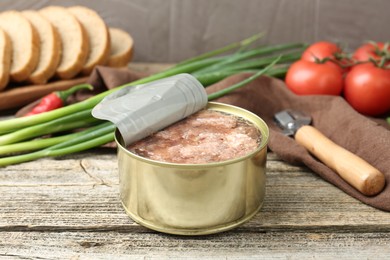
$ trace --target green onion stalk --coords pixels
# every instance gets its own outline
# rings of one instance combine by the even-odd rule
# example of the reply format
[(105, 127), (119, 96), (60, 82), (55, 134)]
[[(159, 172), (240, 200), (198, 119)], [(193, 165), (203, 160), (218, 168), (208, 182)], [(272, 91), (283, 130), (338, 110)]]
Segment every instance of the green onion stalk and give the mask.
[[(205, 87), (232, 75), (245, 72), (252, 73), (250, 77), (240, 82), (218, 92), (209, 95), (207, 99), (212, 100), (227, 94), (247, 84), (262, 75), (283, 76), (287, 71), (289, 62), (293, 62), (306, 45), (300, 44), (286, 44), (271, 46), (259, 47), (249, 50), (244, 49), (253, 42), (258, 35), (235, 44), (192, 58), (164, 71), (118, 87), (104, 92), (83, 101), (55, 110), (27, 117), (16, 118), (0, 121), (0, 155), (7, 156), (0, 158), (0, 167), (34, 160), (45, 157), (59, 156), (79, 152), (106, 144), (113, 141), (115, 127), (112, 123), (99, 120), (92, 117), (91, 112), (92, 108), (100, 102), (104, 97), (117, 90), (124, 87), (148, 83), (160, 79), (182, 73), (189, 73), (195, 76)], [(227, 51), (231, 51), (234, 47), (240, 49), (230, 54), (215, 57)], [(299, 50), (292, 53), (284, 53), (292, 50)], [(68, 133), (72, 130), (77, 130), (77, 132)], [(245, 66), (246, 61), (251, 64)], [(55, 133), (60, 136), (51, 136)]]

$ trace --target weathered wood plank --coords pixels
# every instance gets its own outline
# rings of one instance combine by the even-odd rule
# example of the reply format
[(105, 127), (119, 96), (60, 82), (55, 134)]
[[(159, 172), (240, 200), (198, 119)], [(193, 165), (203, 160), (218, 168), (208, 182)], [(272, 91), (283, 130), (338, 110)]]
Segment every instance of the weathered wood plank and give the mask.
[[(119, 199), (118, 177), (115, 152), (108, 150), (105, 152), (80, 154), (59, 159), (45, 159), (16, 166), (10, 166), (3, 169), (0, 175), (0, 195), (3, 199), (0, 203), (0, 231), (10, 231), (14, 229), (28, 231), (45, 231), (84, 230), (93, 231), (104, 230), (108, 231), (112, 230), (117, 231), (121, 229), (131, 232), (135, 224), (127, 217), (121, 206)], [(365, 205), (345, 194), (316, 176), (310, 170), (282, 163), (270, 153), (268, 162), (267, 185), (266, 197), (262, 211), (243, 227), (247, 230), (256, 230), (260, 232), (280, 230), (287, 231), (348, 232), (352, 230), (360, 232), (390, 232), (390, 219), (388, 214)]]
[(112, 232), (16, 232), (0, 232), (0, 257), (8, 257), (50, 259), (167, 259), (212, 259), (318, 259), (387, 259), (390, 254), (390, 233), (368, 233), (346, 234), (274, 232), (260, 233), (256, 232), (230, 232), (204, 237), (182, 237), (165, 235), (153, 232), (132, 233)]
[(125, 213), (119, 201), (118, 178), (115, 149), (99, 149), (94, 151), (53, 159), (45, 159), (1, 169), (0, 184), (0, 258), (86, 259), (193, 259), (197, 258), (230, 259), (282, 258), (297, 259), (309, 258), (332, 259), (339, 257), (354, 259), (368, 258), (385, 259), (390, 255), (389, 249), (390, 219), (387, 213), (371, 208), (350, 197), (321, 179), (306, 168), (289, 165), (280, 161), (275, 154), (269, 152), (267, 167), (267, 193), (262, 211), (246, 224), (232, 231), (204, 237), (180, 237), (161, 234), (142, 227), (132, 221)]

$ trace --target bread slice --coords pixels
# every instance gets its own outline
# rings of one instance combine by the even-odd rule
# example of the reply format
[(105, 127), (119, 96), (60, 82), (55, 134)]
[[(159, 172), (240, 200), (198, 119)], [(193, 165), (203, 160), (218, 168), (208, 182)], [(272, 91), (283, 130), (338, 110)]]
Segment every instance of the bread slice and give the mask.
[(1, 29), (0, 30), (0, 90), (4, 89), (7, 85), (9, 81), (9, 76), (11, 63), (12, 47), (10, 39), (8, 35)]
[(89, 46), (88, 37), (85, 31), (81, 25), (71, 12), (68, 11), (65, 7), (55, 6), (48, 6), (38, 11), (47, 19), (48, 19), (57, 30), (60, 36), (62, 44), (62, 52), (61, 59), (56, 71), (57, 76), (62, 79), (69, 79), (75, 77), (82, 69), (89, 53)]
[(39, 36), (29, 21), (19, 12), (11, 10), (13, 11), (7, 11), (0, 14), (0, 27), (7, 33), (10, 38), (12, 46), (12, 53), (10, 73), (11, 80), (18, 82), (26, 80), (35, 68), (38, 62), (40, 48), (39, 43)]
[(132, 58), (133, 52), (133, 45), (134, 41), (130, 34), (118, 28), (114, 28), (110, 27), (109, 30), (111, 41), (111, 47), (110, 56), (107, 65), (110, 67), (123, 67), (128, 65)]
[(22, 15), (27, 18), (36, 30), (39, 36), (41, 49), (39, 59), (37, 66), (27, 80), (35, 84), (44, 84), (54, 75), (60, 60), (61, 55), (61, 51), (62, 45), (57, 31), (48, 20), (38, 13), (38, 12), (30, 10), (22, 11)]
[(101, 65), (106, 64), (110, 54), (110, 37), (107, 26), (101, 17), (95, 11), (83, 6), (74, 6), (67, 8), (78, 20), (84, 28), (89, 38), (90, 50), (86, 63), (82, 69), (82, 73), (86, 75), (90, 74), (96, 65)]

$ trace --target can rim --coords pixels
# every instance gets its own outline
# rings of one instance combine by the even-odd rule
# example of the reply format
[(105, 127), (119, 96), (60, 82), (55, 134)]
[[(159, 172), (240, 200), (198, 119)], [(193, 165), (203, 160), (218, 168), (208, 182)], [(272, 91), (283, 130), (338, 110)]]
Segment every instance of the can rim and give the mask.
[[(235, 162), (241, 161), (253, 156), (267, 147), (269, 139), (269, 130), (268, 126), (262, 118), (255, 114), (243, 108), (236, 106), (228, 104), (217, 102), (208, 102), (207, 106), (206, 108), (228, 113), (238, 116), (240, 116), (247, 120), (251, 122), (258, 128), (261, 133), (261, 143), (256, 149), (249, 153), (243, 156), (228, 160), (218, 162), (204, 163), (199, 164), (177, 163), (158, 161), (143, 157), (139, 155), (133, 153), (127, 149), (122, 145), (123, 141), (118, 129), (115, 130), (115, 141), (119, 149), (123, 151), (128, 155), (142, 161), (146, 162), (150, 164), (169, 167), (192, 168), (205, 167), (203, 168), (221, 166), (237, 163)], [(232, 113), (229, 109), (233, 109), (236, 113)], [(248, 115), (243, 117), (243, 114)]]

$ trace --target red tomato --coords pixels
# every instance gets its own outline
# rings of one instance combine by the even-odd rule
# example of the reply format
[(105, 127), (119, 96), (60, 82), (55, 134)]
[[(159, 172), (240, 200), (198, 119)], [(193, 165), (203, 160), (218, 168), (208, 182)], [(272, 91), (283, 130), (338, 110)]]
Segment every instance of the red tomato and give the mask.
[(313, 44), (308, 47), (302, 54), (301, 59), (314, 62), (317, 59), (322, 60), (325, 58), (331, 58), (335, 59), (335, 54), (340, 53), (342, 53), (342, 50), (334, 43), (325, 41), (321, 41)]
[(308, 47), (302, 54), (301, 59), (304, 60), (314, 62), (328, 58), (332, 60), (333, 61), (326, 62), (332, 64), (337, 67), (344, 72), (346, 72), (346, 69), (341, 66), (345, 66), (349, 64), (348, 60), (345, 58), (340, 58), (340, 56), (345, 56), (343, 53), (342, 49), (336, 44), (331, 42), (325, 41), (321, 41), (313, 44)]
[[(365, 62), (370, 60), (370, 58), (371, 58), (378, 61), (381, 59), (380, 52), (384, 51), (384, 43), (382, 42), (377, 42), (375, 43), (368, 43), (361, 46), (357, 49), (355, 51), (353, 54), (352, 59), (356, 61), (358, 61)], [(390, 45), (387, 49), (387, 51), (390, 51)]]
[(328, 63), (316, 63), (304, 60), (299, 60), (291, 65), (286, 75), (285, 80), (286, 84), (290, 90), (299, 95), (311, 95), (315, 94), (332, 95), (338, 95), (342, 92), (343, 86), (343, 74), (337, 67), (332, 65)]
[(372, 63), (366, 63), (354, 66), (352, 70), (348, 74), (345, 80), (345, 87), (344, 92), (345, 98), (354, 109), (363, 114), (371, 116), (378, 116), (390, 110), (390, 70), (377, 67)]

